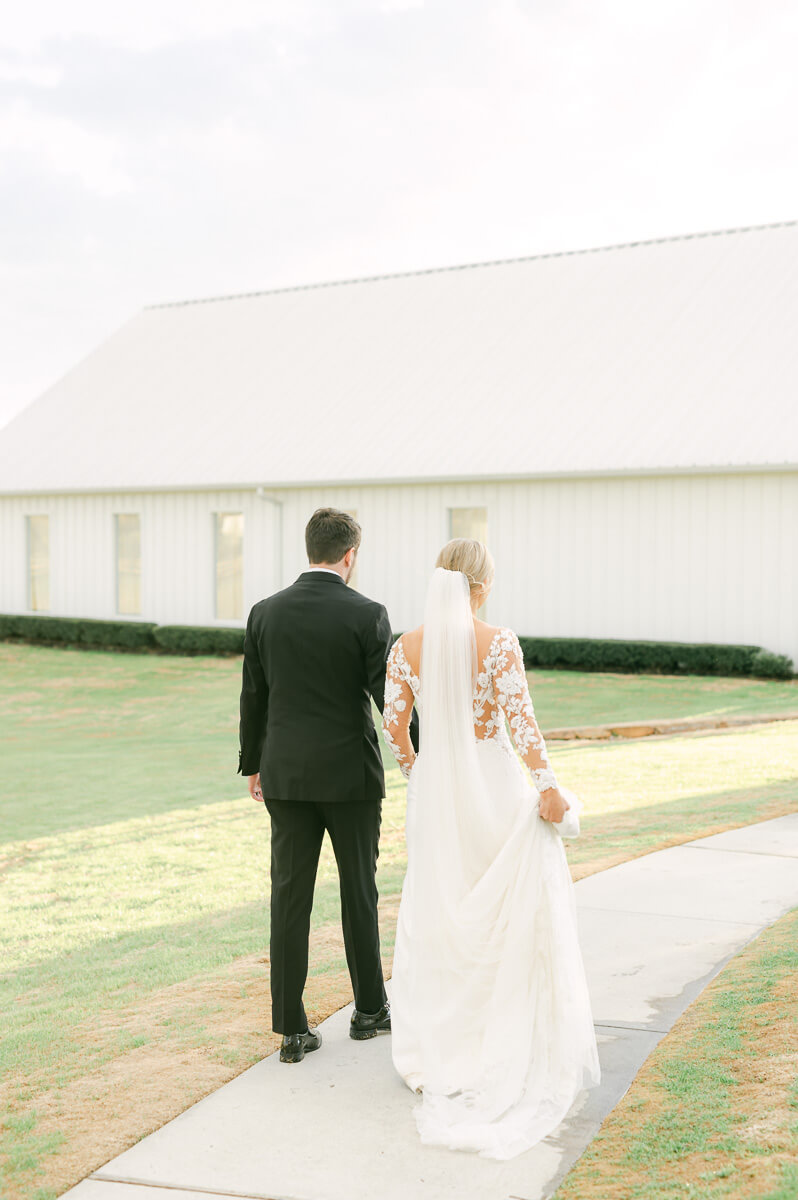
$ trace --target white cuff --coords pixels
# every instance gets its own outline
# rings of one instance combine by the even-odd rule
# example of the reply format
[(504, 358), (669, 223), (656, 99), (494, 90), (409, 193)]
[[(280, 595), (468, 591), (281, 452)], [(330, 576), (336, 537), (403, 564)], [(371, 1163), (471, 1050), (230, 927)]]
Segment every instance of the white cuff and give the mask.
[(550, 768), (544, 768), (540, 769), (532, 769), (532, 775), (537, 789), (540, 793), (551, 788), (557, 788), (558, 786), (554, 771)]

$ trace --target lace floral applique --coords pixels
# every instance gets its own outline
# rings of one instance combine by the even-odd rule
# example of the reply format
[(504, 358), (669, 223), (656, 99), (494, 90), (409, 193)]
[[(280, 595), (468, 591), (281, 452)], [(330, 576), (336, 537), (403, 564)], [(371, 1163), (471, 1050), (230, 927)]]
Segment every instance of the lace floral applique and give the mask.
[(494, 650), (499, 634), (497, 633), (492, 640), (476, 680), (474, 702), (474, 724), (480, 738), (487, 740), (497, 738), (511, 750), (507, 740), (503, 713), (497, 706), (493, 684), (493, 679), (495, 671)]
[[(544, 740), (537, 722), (528, 686), (520, 644), (513, 630), (501, 628), (494, 637), (476, 678), (473, 708), (475, 733), (481, 740), (494, 740), (509, 754), (514, 754), (505, 729), (505, 715), (509, 723), (513, 744), (527, 766), (539, 792), (558, 785), (549, 761)], [(420, 680), (411, 669), (400, 637), (393, 645), (387, 663), (383, 731), (386, 742), (392, 751), (404, 776), (408, 778), (416, 756), (409, 735), (409, 727), (414, 699), (420, 696)]]
[(409, 734), (409, 728), (414, 700), (418, 690), (418, 681), (407, 661), (400, 637), (393, 645), (387, 661), (382, 728), (386, 742), (394, 755), (404, 777), (408, 779), (416, 756)]
[(549, 760), (544, 740), (537, 722), (524, 668), (523, 655), (518, 638), (512, 630), (503, 628), (495, 640), (497, 646), (494, 655), (494, 685), (497, 701), (509, 722), (513, 743), (532, 774), (537, 790), (542, 791), (557, 786), (557, 781)]

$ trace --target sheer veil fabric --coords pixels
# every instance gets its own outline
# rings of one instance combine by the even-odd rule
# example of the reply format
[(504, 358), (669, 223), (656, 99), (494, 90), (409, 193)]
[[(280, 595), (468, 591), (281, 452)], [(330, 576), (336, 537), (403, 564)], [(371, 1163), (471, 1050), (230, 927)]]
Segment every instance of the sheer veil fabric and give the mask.
[(539, 793), (529, 780), (513, 750), (509, 755), (500, 740), (475, 737), (473, 700), (479, 672), (468, 582), (462, 573), (436, 568), (428, 589), (417, 703), (421, 722), (421, 750), (409, 774), (406, 829), (408, 862), (398, 917), (392, 985), (392, 1050), (394, 1065), (408, 1086), (422, 1095), (415, 1115), (422, 1142), (508, 1159), (530, 1148), (559, 1125), (583, 1089), (599, 1083), (600, 1070), (588, 991), (577, 933), (575, 897), (561, 838), (538, 814)]

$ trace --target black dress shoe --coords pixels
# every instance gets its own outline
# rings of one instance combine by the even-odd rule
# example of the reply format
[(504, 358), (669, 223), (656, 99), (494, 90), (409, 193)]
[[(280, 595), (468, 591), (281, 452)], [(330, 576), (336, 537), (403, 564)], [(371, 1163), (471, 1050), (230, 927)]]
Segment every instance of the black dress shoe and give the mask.
[(386, 1001), (382, 1008), (376, 1014), (367, 1014), (354, 1010), (350, 1023), (350, 1037), (356, 1040), (365, 1040), (375, 1037), (379, 1032), (391, 1032), (390, 1004)]
[(306, 1052), (316, 1050), (322, 1045), (322, 1039), (318, 1030), (309, 1026), (308, 1031), (304, 1033), (287, 1035), (283, 1036), (280, 1052), (280, 1061), (290, 1063), (301, 1062)]

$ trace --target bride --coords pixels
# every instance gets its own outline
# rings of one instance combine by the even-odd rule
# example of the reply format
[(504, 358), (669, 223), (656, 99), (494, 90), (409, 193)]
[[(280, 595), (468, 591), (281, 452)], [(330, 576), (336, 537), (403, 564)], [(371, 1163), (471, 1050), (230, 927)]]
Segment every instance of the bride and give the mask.
[[(429, 587), (423, 626), (397, 639), (389, 655), (383, 721), (384, 735), (408, 781), (406, 830), (408, 863), (399, 909), (392, 981), (392, 1051), (394, 1066), (409, 1087), (423, 1096), (415, 1111), (421, 1141), (505, 1160), (525, 1151), (557, 1128), (581, 1091), (600, 1082), (600, 1069), (587, 985), (577, 933), (574, 889), (560, 835), (582, 805), (572, 792), (558, 787), (534, 713), (518, 639), (512, 629), (490, 626), (475, 616), (493, 585), (494, 565), (488, 549), (478, 541), (454, 538), (441, 551)], [(415, 701), (421, 720), (421, 750), (415, 755), (407, 730)], [(533, 787), (507, 736), (506, 716), (516, 748), (532, 774)]]

